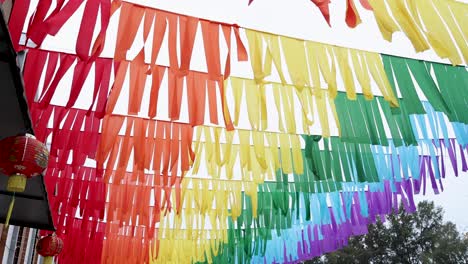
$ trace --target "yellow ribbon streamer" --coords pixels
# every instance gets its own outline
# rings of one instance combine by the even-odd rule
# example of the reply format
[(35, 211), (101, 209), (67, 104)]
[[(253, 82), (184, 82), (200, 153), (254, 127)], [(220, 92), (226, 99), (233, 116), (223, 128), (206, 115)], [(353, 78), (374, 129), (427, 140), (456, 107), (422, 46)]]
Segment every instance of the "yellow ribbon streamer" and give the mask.
[(368, 68), (367, 64), (362, 57), (360, 53), (359, 53), (355, 50), (350, 50), (352, 62), (356, 73), (357, 78), (362, 88), (362, 92), (367, 100), (371, 100), (373, 99), (373, 95), (371, 89), (370, 78), (368, 72)]
[(337, 57), (339, 68), (343, 79), (345, 90), (347, 94), (348, 99), (352, 100), (356, 100), (357, 98), (355, 85), (352, 71), (349, 62), (348, 51), (349, 50), (344, 48), (338, 47), (334, 47), (335, 53)]
[(263, 42), (260, 34), (258, 34), (254, 31), (246, 30), (246, 35), (248, 40), (249, 46), (249, 56), (254, 75), (254, 80), (258, 83), (262, 82), (265, 77), (265, 73), (264, 73), (262, 61), (263, 55)]
[(265, 67), (265, 72), (269, 75), (271, 74), (271, 70), (272, 62), (273, 62), (277, 70), (282, 84), (286, 84), (286, 82), (282, 68), (281, 59), (280, 47), (279, 42), (279, 36), (270, 34), (267, 34), (263, 33), (262, 35), (265, 40), (267, 44), (267, 50), (264, 67)]
[[(321, 94), (320, 95), (315, 97), (318, 111), (319, 118), (322, 130), (322, 136), (326, 137), (330, 137), (330, 128), (329, 124), (328, 113), (326, 104), (326, 100), (327, 98), (324, 91), (320, 90), (316, 92)], [(334, 100), (329, 100), (332, 101)]]
[[(440, 5), (436, 7), (435, 2), (441, 2), (439, 1), (429, 1), (425, 4), (419, 1), (415, 1), (421, 18), (425, 22), (424, 24), (427, 30), (427, 37), (429, 42), (435, 51), (440, 57), (449, 59), (454, 65), (462, 64), (463, 60), (460, 55), (457, 49), (457, 44), (461, 50), (466, 62), (468, 62), (467, 58), (468, 50), (467, 40), (462, 40), (458, 27), (453, 19), (450, 15), (443, 19), (440, 15), (441, 11), (447, 8)], [(446, 28), (445, 22), (450, 27)]]
[(309, 75), (308, 70), (308, 66), (306, 58), (305, 47), (304, 41), (291, 38), (284, 37), (280, 37), (283, 49), (283, 53), (285, 57), (288, 70), (291, 79), (293, 84), (297, 89), (301, 89), (305, 87), (310, 87)]
[[(271, 86), (273, 86), (272, 88), (276, 107), (278, 115), (278, 125), (280, 132), (285, 133), (286, 131), (283, 122), (283, 118), (284, 118), (282, 114), (284, 113), (283, 108), (281, 103), (281, 99), (280, 90), (283, 89), (281, 85), (276, 83)], [(287, 121), (287, 120), (288, 119), (284, 120)]]
[[(459, 5), (462, 3), (454, 3), (450, 5), (446, 5), (442, 0), (433, 0), (432, 2), (437, 10), (439, 11), (440, 15), (444, 18), (447, 25), (456, 43), (462, 54), (465, 63), (468, 63), (468, 45), (466, 44), (468, 40), (468, 31), (465, 26), (460, 28), (458, 25), (466, 25), (468, 22), (468, 18), (466, 15), (466, 5)], [(457, 11), (463, 11), (464, 8), (465, 14), (461, 18), (457, 18)], [(454, 7), (458, 10), (454, 12), (453, 16), (450, 7)], [(466, 30), (464, 35), (463, 30)], [(457, 25), (457, 20), (459, 22)]]
[(283, 107), (284, 112), (287, 131), (287, 133), (296, 133), (295, 114), (295, 110), (294, 112), (295, 107), (294, 103), (293, 90), (291, 89), (285, 88), (283, 87), (282, 89), (277, 87), (277, 89), (280, 89), (281, 93), (281, 97), (284, 108)]
[(384, 69), (383, 63), (380, 56), (378, 54), (367, 52), (363, 53), (364, 56), (372, 76), (374, 80), (377, 84), (385, 100), (389, 102), (392, 107), (399, 107), (398, 101), (391, 87), (388, 79)]
[(415, 48), (416, 52), (421, 52), (429, 49), (429, 45), (424, 37), (422, 31), (419, 27), (412, 15), (409, 11), (405, 4), (406, 1), (402, 0), (392, 0), (387, 2), (392, 13), (398, 22), (403, 32), (406, 34), (413, 44)]
[(388, 11), (385, 4), (385, 1), (379, 0), (368, 0), (373, 9), (374, 14), (376, 18), (377, 23), (380, 30), (384, 39), (388, 41), (392, 41), (392, 36), (394, 32), (399, 31), (399, 28), (397, 24)]
[(468, 45), (466, 45), (468, 38), (468, 31), (464, 25), (468, 24), (468, 5), (452, 0), (430, 0), (426, 1), (410, 0), (389, 0), (385, 1), (377, 0), (368, 0), (373, 8), (377, 23), (384, 38), (390, 42), (393, 32), (400, 30), (404, 32), (412, 43), (418, 53), (431, 48), (442, 58), (447, 58), (455, 65), (468, 62)]

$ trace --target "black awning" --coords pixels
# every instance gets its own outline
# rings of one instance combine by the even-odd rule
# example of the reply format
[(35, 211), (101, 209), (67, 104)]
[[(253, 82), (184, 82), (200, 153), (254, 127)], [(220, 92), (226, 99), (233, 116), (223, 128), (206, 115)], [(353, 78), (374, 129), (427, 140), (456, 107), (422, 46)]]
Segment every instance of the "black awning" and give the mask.
[[(16, 54), (12, 46), (7, 26), (2, 15), (0, 13), (0, 139), (11, 136), (28, 133), (33, 134), (29, 113), (24, 93), (23, 83), (20, 70), (16, 61)], [(28, 180), (25, 192), (16, 194), (15, 205), (10, 220), (10, 224), (20, 226), (50, 230), (54, 230), (54, 228), (43, 178), (44, 177), (40, 176)], [(0, 174), (0, 221), (5, 222), (7, 211), (13, 194), (6, 191), (7, 176)]]
[[(55, 230), (53, 224), (50, 212), (48, 201), (46, 197), (47, 194), (45, 188), (42, 176), (29, 179), (27, 183), (25, 192), (15, 194), (15, 203), (9, 223), (12, 225), (21, 226), (47, 230)], [(0, 222), (4, 223), (9, 206), (13, 194), (6, 191), (6, 186), (8, 177), (0, 174)]]

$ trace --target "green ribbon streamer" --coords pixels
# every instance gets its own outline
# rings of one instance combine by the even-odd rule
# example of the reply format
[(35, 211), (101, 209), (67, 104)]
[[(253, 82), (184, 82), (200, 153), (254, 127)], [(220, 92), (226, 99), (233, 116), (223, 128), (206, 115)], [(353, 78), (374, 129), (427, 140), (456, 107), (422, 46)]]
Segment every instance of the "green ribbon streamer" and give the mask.
[[(399, 113), (393, 113), (389, 104), (381, 97), (376, 97), (372, 100), (366, 100), (363, 95), (358, 95), (357, 100), (353, 101), (348, 100), (345, 93), (338, 93), (335, 102), (338, 117), (341, 127), (341, 139), (345, 142), (388, 146), (388, 138), (384, 131), (383, 119), (384, 118), (389, 127), (390, 132), (395, 146), (410, 145), (417, 145), (417, 141), (414, 135), (409, 118), (409, 113), (406, 108), (405, 104), (401, 104)], [(380, 108), (384, 112), (383, 118), (380, 113)]]
[[(397, 90), (393, 77), (395, 77), (401, 97), (399, 101), (406, 109), (408, 114), (424, 114), (425, 112), (417, 93), (415, 83), (417, 83), (423, 94), (436, 111), (445, 113), (451, 122), (458, 122), (468, 124), (468, 117), (465, 113), (468, 106), (468, 73), (465, 67), (461, 66), (452, 66), (438, 63), (421, 61), (417, 60), (387, 55), (381, 55), (386, 73), (393, 89), (396, 94)], [(394, 110), (392, 113), (397, 114)], [(414, 81), (411, 77), (412, 74)]]

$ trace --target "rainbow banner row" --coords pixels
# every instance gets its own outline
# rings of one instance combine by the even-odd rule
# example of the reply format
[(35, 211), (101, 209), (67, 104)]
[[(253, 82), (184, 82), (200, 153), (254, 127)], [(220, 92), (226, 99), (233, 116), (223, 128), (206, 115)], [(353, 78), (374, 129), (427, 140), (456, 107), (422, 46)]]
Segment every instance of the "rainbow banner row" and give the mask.
[[(37, 139), (50, 143), (51, 156), (45, 179), (57, 234), (65, 241), (64, 251), (57, 259), (63, 263), (296, 263), (344, 247), (350, 236), (365, 234), (369, 224), (382, 220), (402, 203), (407, 212), (415, 211), (414, 195), (425, 194), (428, 186), (436, 193), (442, 192), (445, 176), (467, 174), (468, 120), (465, 114), (468, 98), (468, 73), (466, 68), (378, 54), (258, 32), (231, 25), (168, 12), (121, 1), (86, 1), (85, 15), (101, 13), (101, 30), (93, 43), (93, 26), (83, 20), (75, 49), (76, 54), (46, 50), (40, 47), (47, 35), (55, 35), (84, 2), (76, 0), (52, 7), (48, 1), (40, 1), (25, 36), (39, 46), (21, 46), (16, 36), (22, 32), (23, 22), (13, 26), (12, 35), (19, 49), (29, 49), (24, 71), (26, 94)], [(113, 57), (103, 56), (109, 19), (114, 13), (120, 15)], [(207, 72), (194, 71), (191, 67), (192, 58), (201, 50), (195, 48), (200, 28)], [(249, 60), (252, 70), (252, 78), (231, 77), (231, 65)], [(11, 21), (25, 20), (29, 1), (17, 0)], [(156, 64), (165, 38), (167, 42), (168, 65)]]

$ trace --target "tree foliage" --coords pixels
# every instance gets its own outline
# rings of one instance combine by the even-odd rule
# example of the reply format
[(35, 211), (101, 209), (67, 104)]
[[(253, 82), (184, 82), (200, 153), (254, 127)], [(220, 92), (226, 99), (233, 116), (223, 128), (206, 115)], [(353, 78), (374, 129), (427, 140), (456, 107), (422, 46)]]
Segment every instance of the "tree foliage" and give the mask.
[(354, 237), (349, 240), (349, 246), (343, 249), (306, 262), (307, 264), (324, 263), (328, 264), (339, 263), (373, 263), (377, 264), (384, 263), (443, 263), (448, 264), (455, 263), (459, 264), (468, 263), (468, 238), (459, 233), (455, 224), (443, 221), (443, 209), (435, 206), (433, 202), (424, 201), (418, 204), (418, 210), (412, 214), (406, 214), (401, 206), (399, 211), (392, 214), (387, 217), (385, 223), (379, 221), (375, 224), (369, 226), (369, 232), (367, 235)]

